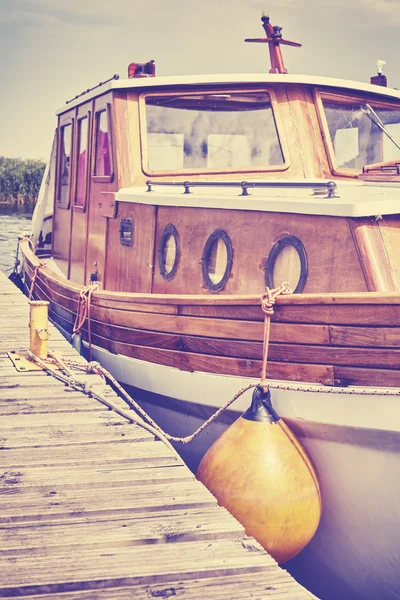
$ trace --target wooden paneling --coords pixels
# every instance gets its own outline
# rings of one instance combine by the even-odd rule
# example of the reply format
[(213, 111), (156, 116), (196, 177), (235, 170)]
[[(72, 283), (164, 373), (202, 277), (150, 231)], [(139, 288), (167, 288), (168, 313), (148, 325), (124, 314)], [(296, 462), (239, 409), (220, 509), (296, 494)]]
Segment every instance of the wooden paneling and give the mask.
[(330, 325), (329, 329), (331, 344), (341, 346), (366, 347), (385, 347), (400, 348), (400, 327), (365, 327), (361, 326), (355, 327), (347, 326), (336, 326)]
[(355, 218), (349, 220), (350, 227), (352, 232), (367, 286), (369, 291), (398, 291), (399, 289), (393, 269), (389, 259), (388, 253), (383, 242), (381, 230), (375, 218)]
[(372, 306), (366, 304), (357, 306), (351, 305), (309, 305), (306, 307), (299, 305), (282, 305), (275, 312), (272, 319), (276, 322), (335, 324), (336, 325), (352, 325), (359, 324), (365, 326), (398, 326), (400, 319), (400, 305), (379, 305), (377, 304)]
[(72, 210), (72, 238), (70, 258), (70, 268), (69, 275), (71, 280), (78, 284), (85, 284), (85, 271), (87, 242), (87, 213)]
[[(193, 338), (189, 335), (174, 333), (162, 333), (153, 330), (130, 328), (92, 320), (92, 331), (114, 340), (141, 345), (151, 345), (158, 347), (181, 349), (189, 348), (188, 344), (204, 343), (208, 342), (212, 345), (217, 340), (224, 340), (227, 355), (236, 356), (241, 356), (239, 346), (241, 344), (246, 345), (246, 328), (242, 326), (242, 334), (236, 339), (240, 341), (218, 337), (213, 331), (211, 325), (203, 331), (202, 335), (198, 334)], [(272, 342), (289, 343), (321, 343), (329, 344), (328, 328), (323, 329), (316, 326), (309, 326), (285, 324), (272, 324), (270, 338)], [(262, 331), (260, 327), (260, 334), (257, 340), (251, 343), (257, 349), (256, 355), (262, 357), (259, 351), (259, 345), (262, 341)], [(153, 325), (150, 318), (148, 325)], [(239, 354), (233, 354), (234, 350)]]
[[(178, 304), (186, 297), (145, 294), (112, 294), (105, 292), (94, 292), (92, 308), (92, 341), (113, 352), (182, 369), (255, 377), (259, 377), (262, 357), (263, 317), (258, 297), (222, 296), (187, 297), (189, 304)], [(271, 326), (269, 353), (269, 377), (294, 381), (348, 385), (400, 385), (400, 352), (399, 347), (400, 293), (365, 293), (282, 296), (278, 298)], [(64, 328), (69, 329), (75, 317), (78, 289), (52, 275), (46, 267), (38, 275), (35, 292), (39, 298), (52, 300), (51, 313)], [(363, 382), (366, 375), (371, 375), (371, 384)], [(22, 250), (26, 253), (28, 246), (22, 242)], [(27, 278), (33, 270), (29, 266)]]
[(312, 87), (305, 88), (305, 90), (306, 110), (307, 118), (310, 128), (310, 136), (314, 144), (314, 153), (315, 151), (314, 159), (315, 163), (314, 166), (310, 166), (311, 170), (316, 169), (315, 165), (318, 165), (317, 172), (317, 176), (329, 178), (331, 177), (331, 171), (325, 147), (322, 136), (317, 113), (314, 101)]
[(330, 170), (327, 161), (326, 153), (322, 141), (312, 95), (305, 86), (286, 85), (286, 87), (290, 110), (290, 122), (296, 128), (291, 135), (293, 152), (298, 154), (303, 164), (304, 171), (301, 175), (310, 178), (330, 176)]
[(113, 98), (113, 103), (115, 119), (114, 138), (115, 136), (115, 153), (117, 169), (118, 185), (119, 188), (128, 187), (134, 184), (133, 169), (131, 151), (131, 146), (128, 134), (129, 121), (128, 120), (128, 112), (127, 91), (114, 91)]
[(174, 207), (158, 207), (156, 249), (158, 249), (161, 236), (166, 225), (172, 223), (179, 232), (181, 251), (179, 267), (175, 276), (170, 282), (163, 279), (156, 264), (154, 275), (153, 292), (169, 294), (210, 294), (203, 284), (201, 268), (201, 259), (205, 243), (212, 232), (217, 228), (225, 230), (231, 238), (233, 249), (233, 259), (232, 274), (221, 294), (262, 294), (265, 288), (264, 279), (264, 268), (266, 259), (274, 243), (284, 236), (291, 235), (298, 237), (305, 245), (308, 261), (308, 277), (304, 291), (309, 293), (354, 291), (361, 292), (367, 289), (347, 220), (343, 218), (333, 217), (269, 213), (233, 210)]
[[(118, 217), (108, 223), (108, 246), (106, 266), (107, 272), (107, 289), (122, 292), (151, 292), (153, 269), (153, 257), (155, 218), (156, 211), (155, 207), (137, 204), (123, 204), (119, 204)], [(121, 246), (120, 241), (120, 227), (122, 218), (131, 218), (133, 222), (133, 247)]]
[(379, 227), (383, 240), (385, 248), (389, 257), (390, 264), (398, 285), (398, 289), (400, 289), (400, 215), (392, 215), (388, 216), (383, 216), (378, 222)]
[(130, 90), (127, 94), (128, 112), (127, 116), (128, 120), (127, 137), (130, 146), (131, 158), (131, 165), (133, 180), (135, 185), (145, 185), (145, 182), (149, 177), (143, 173), (142, 166), (142, 144), (140, 138), (139, 108), (138, 97), (138, 92)]
[[(177, 368), (181, 370), (233, 375), (244, 377), (261, 377), (261, 360), (243, 359), (220, 356), (213, 356), (187, 352), (130, 345), (105, 339), (98, 336), (92, 336), (92, 343), (98, 344), (112, 352), (121, 354), (134, 358)], [(267, 377), (274, 379), (283, 379), (291, 381), (297, 381), (316, 382), (329, 385), (334, 384), (333, 367), (313, 364), (288, 364), (268, 361)]]
[(386, 388), (389, 387), (400, 387), (400, 370), (393, 370), (369, 368), (365, 368), (342, 366), (336, 366), (334, 369), (335, 382), (339, 385), (380, 387)]

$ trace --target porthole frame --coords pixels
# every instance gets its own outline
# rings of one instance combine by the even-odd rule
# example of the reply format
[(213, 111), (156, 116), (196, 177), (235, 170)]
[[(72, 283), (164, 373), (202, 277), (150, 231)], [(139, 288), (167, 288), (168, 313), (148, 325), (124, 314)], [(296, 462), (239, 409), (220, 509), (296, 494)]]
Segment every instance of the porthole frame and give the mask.
[(300, 260), (300, 276), (296, 287), (293, 293), (300, 293), (303, 291), (307, 281), (308, 273), (308, 263), (307, 254), (304, 246), (300, 239), (293, 235), (289, 235), (281, 238), (274, 244), (267, 258), (264, 273), (265, 285), (270, 288), (274, 288), (273, 271), (277, 257), (284, 247), (291, 246), (296, 250)]
[[(170, 281), (175, 275), (177, 271), (179, 265), (180, 257), (180, 250), (179, 235), (177, 230), (173, 224), (168, 224), (164, 229), (161, 235), (158, 250), (158, 259), (160, 274), (166, 281)], [(174, 237), (176, 248), (176, 253), (174, 263), (171, 271), (167, 272), (165, 266), (165, 262), (163, 256), (166, 241), (171, 235)]]
[[(233, 259), (233, 248), (231, 240), (228, 234), (223, 229), (216, 229), (208, 238), (204, 247), (201, 260), (203, 283), (210, 292), (216, 293), (224, 288), (231, 274)], [(207, 261), (210, 250), (216, 239), (222, 239), (225, 245), (227, 253), (227, 262), (224, 274), (221, 280), (217, 283), (213, 283), (208, 273), (207, 266)]]

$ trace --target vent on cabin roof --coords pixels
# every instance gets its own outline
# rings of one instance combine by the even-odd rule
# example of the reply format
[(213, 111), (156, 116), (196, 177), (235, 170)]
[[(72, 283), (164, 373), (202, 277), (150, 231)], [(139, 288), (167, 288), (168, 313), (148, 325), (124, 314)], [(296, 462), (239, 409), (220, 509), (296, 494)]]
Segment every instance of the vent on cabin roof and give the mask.
[(146, 63), (130, 63), (128, 67), (128, 78), (151, 77), (155, 76), (155, 60), (151, 60)]

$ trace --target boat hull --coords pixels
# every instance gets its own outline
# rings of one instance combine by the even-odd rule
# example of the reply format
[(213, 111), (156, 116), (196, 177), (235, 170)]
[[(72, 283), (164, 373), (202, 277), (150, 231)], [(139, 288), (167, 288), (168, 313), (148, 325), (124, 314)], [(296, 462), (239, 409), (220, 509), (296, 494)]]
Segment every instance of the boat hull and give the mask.
[[(342, 598), (349, 600), (394, 600), (400, 597), (400, 584), (396, 557), (400, 549), (400, 539), (397, 527), (400, 517), (398, 494), (400, 482), (400, 430), (395, 428), (396, 396), (375, 395), (349, 390), (333, 394), (304, 389), (290, 390), (274, 389), (272, 382), (272, 396), (274, 407), (285, 419), (306, 448), (316, 467), (322, 490), (323, 516), (317, 533), (301, 554), (286, 565), (299, 581), (323, 600)], [(210, 413), (251, 380), (197, 372), (189, 373), (112, 354), (101, 348), (93, 347), (94, 356), (122, 382), (131, 388), (152, 417), (173, 435), (188, 435), (205, 420)], [(249, 390), (237, 402), (235, 409), (200, 435), (193, 445), (176, 446), (194, 471), (201, 457), (211, 444), (240, 413), (248, 407), (251, 395)]]
[[(395, 558), (400, 550), (398, 505), (400, 430), (398, 403), (400, 392), (400, 352), (398, 348), (400, 313), (400, 293), (305, 295), (278, 298), (271, 328), (267, 376), (271, 386), (274, 408), (300, 438), (316, 466), (322, 490), (323, 512), (321, 524), (311, 543), (290, 565), (290, 569), (303, 584), (324, 600), (342, 598), (350, 600), (394, 600), (400, 598), (400, 586)], [(176, 435), (187, 435), (203, 422), (208, 414), (223, 404), (245, 385), (257, 382), (261, 371), (263, 320), (260, 299), (254, 296), (180, 296), (120, 293), (98, 289), (91, 297), (91, 324), (93, 357), (103, 364), (119, 381), (134, 388), (144, 401), (150, 400), (149, 410), (165, 429)], [(32, 287), (35, 298), (49, 301), (50, 316), (67, 335), (71, 333), (82, 287), (39, 265), (26, 240), (21, 240), (25, 286)], [(203, 433), (194, 444), (183, 449), (194, 471), (203, 453), (233, 419), (249, 406), (250, 390), (234, 403), (234, 410)], [(85, 344), (89, 338), (86, 324), (81, 332)]]

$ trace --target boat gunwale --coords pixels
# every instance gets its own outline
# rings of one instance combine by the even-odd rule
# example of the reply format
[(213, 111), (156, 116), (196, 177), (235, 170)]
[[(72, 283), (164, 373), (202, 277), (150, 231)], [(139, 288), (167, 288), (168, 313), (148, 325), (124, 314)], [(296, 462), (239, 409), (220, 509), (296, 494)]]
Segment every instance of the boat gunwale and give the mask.
[[(261, 294), (209, 295), (133, 293), (129, 292), (121, 292), (97, 289), (93, 292), (94, 296), (100, 299), (117, 299), (124, 302), (131, 303), (139, 302), (153, 304), (198, 305), (259, 305), (261, 310)], [(314, 293), (282, 295), (276, 298), (276, 305), (400, 305), (400, 291), (386, 292), (368, 292)], [(46, 265), (36, 256), (31, 248), (29, 238), (23, 236), (20, 240), (20, 248), (23, 255), (34, 267), (40, 267), (42, 274), (49, 280), (59, 284), (67, 290), (79, 295), (84, 286), (57, 275), (50, 267)]]

